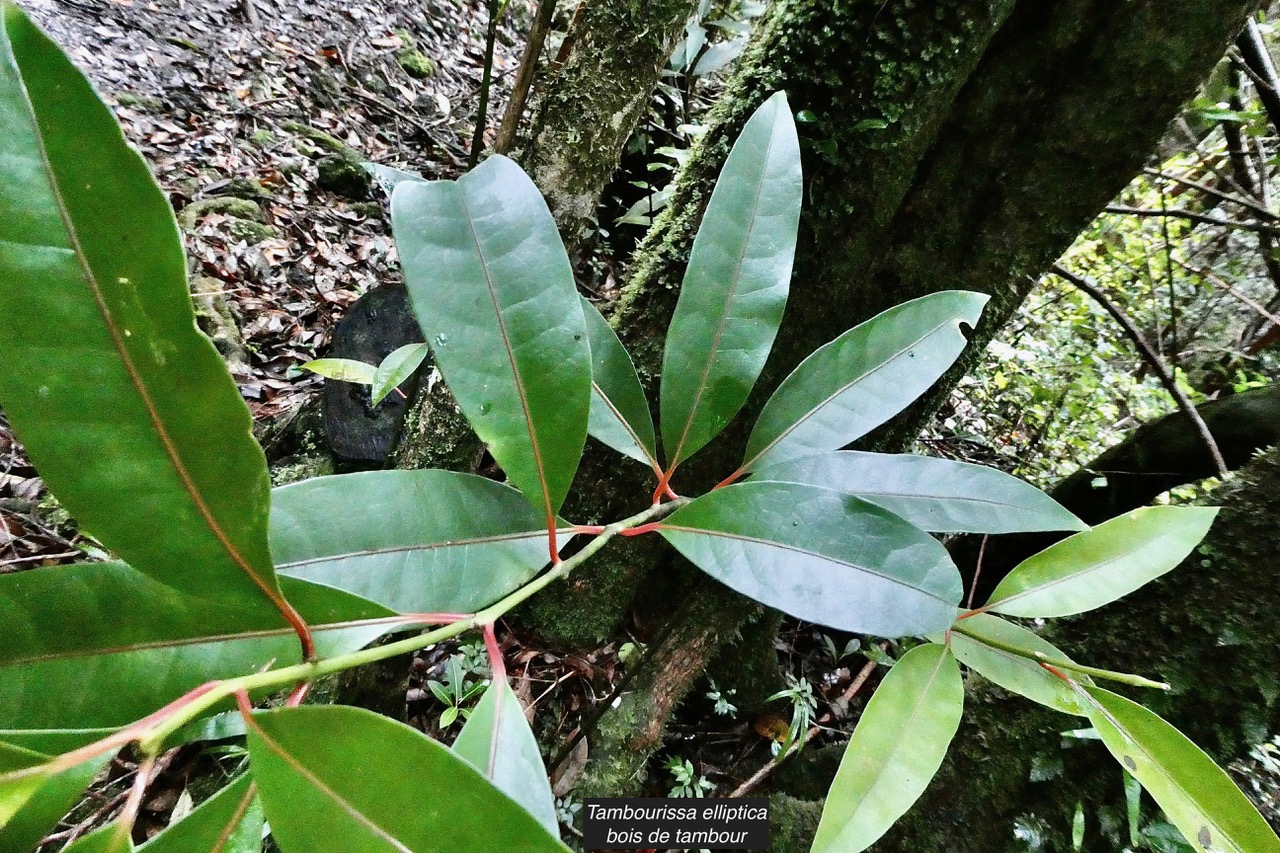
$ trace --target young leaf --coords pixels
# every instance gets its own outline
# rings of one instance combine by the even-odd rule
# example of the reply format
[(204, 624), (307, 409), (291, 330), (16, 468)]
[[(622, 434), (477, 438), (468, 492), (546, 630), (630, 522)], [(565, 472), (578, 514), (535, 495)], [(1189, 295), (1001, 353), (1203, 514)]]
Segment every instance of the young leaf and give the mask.
[[(977, 614), (957, 622), (951, 633), (950, 648), (959, 661), (1001, 687), (1058, 711), (1077, 716), (1086, 716), (1086, 710), (1077, 692), (1069, 685), (1033, 660), (1013, 653), (1006, 648), (1012, 646), (1060, 660), (1071, 660), (1068, 656), (1030, 630), (989, 614)], [(1081, 683), (1091, 685), (1093, 681), (1086, 675), (1072, 672), (1072, 677)]]
[(768, 482), (749, 482), (715, 490), (673, 513), (656, 526), (663, 536), (700, 569), (743, 594), (796, 617), (849, 631), (887, 637), (924, 634), (951, 626), (963, 591), (960, 576), (946, 551), (936, 540), (894, 515), (859, 498), (806, 485)]
[(457, 181), (400, 182), (391, 203), (393, 226), (413, 309), (435, 355), (436, 362), (464, 414), (512, 482), (542, 511), (545, 524), (552, 524), (576, 470), (585, 441), (591, 393), (591, 356), (583, 315), (567, 255), (543, 198), (527, 175), (509, 159), (495, 155)]
[(250, 774), (244, 774), (218, 792), (182, 819), (140, 846), (137, 850), (149, 853), (258, 853), (262, 848), (263, 815), (261, 803), (257, 799), (256, 786)]
[(491, 685), (473, 711), (453, 744), (454, 752), (466, 760), (491, 781), (496, 787), (526, 810), (553, 836), (558, 836), (559, 826), (555, 811), (554, 797), (535, 737), (526, 718), (522, 704), (505, 680), (498, 684)]
[(429, 470), (376, 471), (316, 478), (276, 489), (273, 493), (271, 542), (279, 573), (339, 588), (402, 612), (473, 612), (497, 600), (535, 575), (547, 563), (546, 532), (542, 518), (515, 489), (475, 475)]
[(1108, 521), (1092, 529), (1074, 535), (1025, 560), (997, 585), (986, 608), (1003, 614), (1020, 617), (1054, 617), (1072, 615), (1103, 606), (1135, 590), (1177, 566), (1204, 537), (1217, 513), (1217, 508), (1160, 506), (1139, 509)]
[(403, 851), (489, 850), (534, 853), (567, 849), (528, 813), (491, 784), (473, 767), (446, 747), (407, 726), (363, 709), (335, 706), (303, 707), (255, 713), (249, 722), (251, 765), (274, 837), (284, 852), (326, 850)]
[(1142, 706), (1099, 687), (1085, 688), (1091, 702), (1086, 705), (1090, 718), (1109, 751), (1140, 782), (1174, 824), (1197, 850), (1231, 853), (1279, 853), (1280, 840), (1232, 780), (1206, 754), (1171, 725)]
[[(0, 804), (0, 851), (29, 851), (37, 849), (39, 843), (77, 803), (90, 783), (111, 758), (111, 754), (105, 754), (63, 771), (46, 777), (41, 785), (22, 805), (19, 811), (6, 821), (3, 817), (4, 806)], [(0, 781), (0, 791), (4, 790), (4, 784)], [(0, 802), (5, 798), (0, 792)]]
[(361, 361), (343, 358), (322, 358), (303, 363), (300, 368), (330, 379), (366, 385), (374, 385), (376, 370), (375, 366)]
[(428, 347), (424, 342), (402, 346), (390, 353), (379, 365), (372, 379), (371, 402), (376, 406), (389, 394), (416, 372), (428, 353)]
[(723, 168), (694, 241), (677, 305), (666, 336), (660, 392), (661, 428), (669, 468), (673, 468), (716, 436), (741, 408), (765, 363), (778, 329), (788, 295), (802, 195), (799, 141), (785, 94), (779, 91), (761, 105), (744, 127)]
[[(280, 667), (300, 662), (300, 647), (291, 631), (266, 615), (240, 612), (236, 605), (182, 594), (121, 563), (56, 566), (0, 576), (0, 625), (5, 625), (5, 642), (0, 645), (0, 728), (81, 728), (122, 725), (134, 721), (209, 680), (251, 673), (269, 665)], [(294, 579), (285, 579), (284, 587), (301, 612), (317, 624), (314, 637), (321, 657), (359, 648), (405, 623), (384, 609), (346, 593)]]
[(582, 298), (582, 305), (592, 356), (592, 395), (588, 428), (589, 434), (610, 447), (660, 472), (657, 456), (655, 433), (645, 394), (630, 357), (606, 320), (589, 300)]
[(811, 849), (812, 853), (857, 853), (868, 848), (900, 818), (919, 797), (940, 766), (961, 719), (964, 692), (959, 666), (945, 647), (929, 644), (913, 648), (895, 664), (873, 695), (857, 725), (832, 784)]
[(819, 452), (838, 450), (891, 418), (926, 391), (949, 368), (967, 344), (960, 324), (976, 325), (988, 295), (962, 291), (942, 291), (898, 305), (853, 328), (811, 354), (781, 383), (765, 406), (752, 431), (740, 471)]
[(45, 481), (70, 513), (114, 553), (166, 584), (243, 608), (288, 611), (273, 573), (267, 544), (268, 478), (264, 455), (252, 437), (250, 415), (213, 344), (196, 330), (180, 236), (172, 211), (139, 154), (126, 143), (111, 112), (61, 51), (13, 3), (0, 3), (0, 163), (5, 163), (5, 179), (0, 182), (0, 347), (7, 363), (0, 373), (0, 401)]
[(797, 458), (762, 467), (753, 476), (753, 480), (805, 483), (859, 496), (901, 517), (923, 530), (942, 533), (972, 532), (993, 534), (1050, 530), (1084, 530), (1087, 526), (1046, 494), (1027, 483), (992, 468), (939, 458), (849, 451), (836, 451)]

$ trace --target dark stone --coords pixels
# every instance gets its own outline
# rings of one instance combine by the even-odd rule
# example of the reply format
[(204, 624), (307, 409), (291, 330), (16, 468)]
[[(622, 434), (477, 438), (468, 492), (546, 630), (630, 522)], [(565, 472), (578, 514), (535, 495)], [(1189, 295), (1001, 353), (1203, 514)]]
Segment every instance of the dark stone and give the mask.
[(367, 198), (372, 185), (372, 176), (363, 166), (359, 158), (344, 154), (333, 154), (322, 158), (317, 165), (318, 173), (317, 182), (320, 187), (348, 198), (359, 200)]
[[(323, 425), (326, 442), (335, 455), (349, 461), (364, 463), (382, 463), (396, 444), (406, 410), (406, 401), (393, 391), (375, 408), (370, 405), (370, 390), (368, 386), (330, 380), (325, 383), (322, 401)], [(335, 331), (327, 357), (349, 358), (376, 364), (397, 348), (407, 344), (421, 342), (424, 338), (410, 309), (405, 285), (399, 282), (380, 286), (368, 292), (354, 303)], [(406, 388), (409, 398), (414, 395)], [(416, 378), (409, 383), (416, 386)]]

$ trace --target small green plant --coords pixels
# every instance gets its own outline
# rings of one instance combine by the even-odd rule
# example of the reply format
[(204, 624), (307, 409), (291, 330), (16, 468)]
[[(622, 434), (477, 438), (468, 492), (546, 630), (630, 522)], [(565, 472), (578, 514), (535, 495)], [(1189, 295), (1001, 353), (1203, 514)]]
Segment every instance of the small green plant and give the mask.
[(855, 654), (862, 648), (859, 638), (852, 638), (847, 641), (842, 650), (838, 651), (835, 641), (828, 635), (824, 633), (821, 636), (826, 653), (833, 665), (838, 665), (845, 659)]
[(736, 689), (722, 689), (718, 687), (714, 679), (709, 679), (709, 689), (705, 696), (714, 703), (713, 711), (717, 715), (722, 716), (735, 717), (737, 713), (737, 707), (729, 701), (736, 693)]
[(447, 729), (461, 717), (464, 723), (471, 713), (471, 709), (465, 705), (485, 690), (488, 685), (486, 681), (470, 682), (467, 677), (469, 670), (466, 664), (466, 656), (462, 654), (454, 654), (448, 659), (443, 681), (429, 680), (425, 683), (430, 691), (445, 708), (440, 720), (440, 729)]
[[(1280, 841), (1227, 776), (1183, 736), (1142, 706), (1096, 686), (1101, 679), (1159, 689), (1158, 682), (1079, 664), (1010, 618), (1049, 619), (1105, 606), (1181, 563), (1211, 525), (1215, 510), (1156, 506), (1089, 528), (1034, 487), (993, 470), (940, 459), (842, 451), (932, 387), (962, 351), (987, 297), (967, 292), (938, 292), (883, 312), (811, 353), (771, 394), (753, 423), (742, 462), (707, 493), (681, 496), (677, 472), (740, 413), (769, 356), (788, 298), (802, 195), (799, 140), (786, 96), (773, 94), (746, 123), (707, 202), (664, 346), (656, 430), (638, 373), (612, 328), (576, 290), (568, 257), (542, 196), (514, 162), (495, 155), (457, 181), (430, 182), (387, 169), (394, 233), (413, 308), (445, 383), (510, 484), (445, 470), (377, 471), (317, 478), (273, 489), (245, 405), (213, 346), (195, 328), (179, 231), (166, 199), (90, 84), (15, 5), (0, 1), (0, 401), (50, 490), (117, 560), (0, 574), (0, 849), (32, 849), (120, 747), (132, 746), (142, 764), (119, 817), (77, 843), (78, 850), (132, 850), (132, 827), (159, 756), (234, 715), (249, 755), (247, 772), (147, 844), (148, 850), (260, 849), (265, 824), (279, 850), (566, 850), (540, 750), (507, 676), (493, 626), (524, 601), (570, 576), (615, 537), (659, 535), (700, 570), (768, 607), (844, 632), (923, 639), (893, 664), (861, 716), (827, 797), (813, 851), (855, 853), (870, 846), (912, 805), (941, 764), (963, 713), (962, 663), (1003, 687), (1088, 723), (1179, 829), (1203, 848), (1275, 853)], [(410, 727), (357, 708), (301, 704), (315, 680), (478, 631), (494, 678), (468, 716), (467, 664), (457, 654), (440, 689), (463, 724), (451, 748)], [(588, 434), (652, 470), (654, 490), (645, 510), (601, 526), (560, 519)], [(1016, 567), (978, 609), (963, 609), (961, 576), (934, 533), (1076, 532)], [(813, 715), (812, 688), (792, 682), (793, 741)], [(696, 796), (708, 788), (683, 762), (678, 779)]]
[(715, 785), (703, 776), (697, 774), (691, 761), (675, 756), (670, 756), (664, 765), (673, 778), (675, 783), (668, 793), (668, 797), (675, 798), (701, 798), (715, 789)]
[(781, 740), (775, 740), (770, 744), (773, 755), (784, 754), (797, 742), (802, 748), (810, 725), (817, 711), (817, 700), (810, 682), (787, 671), (785, 675), (788, 687), (766, 698), (766, 702), (781, 699), (788, 701), (791, 706), (791, 716), (786, 737)]

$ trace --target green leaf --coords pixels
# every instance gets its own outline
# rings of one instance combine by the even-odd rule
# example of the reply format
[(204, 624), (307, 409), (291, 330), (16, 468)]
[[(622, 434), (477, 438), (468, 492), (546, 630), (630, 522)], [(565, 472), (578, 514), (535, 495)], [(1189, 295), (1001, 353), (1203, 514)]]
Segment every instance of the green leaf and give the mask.
[(138, 850), (150, 853), (257, 853), (262, 849), (263, 812), (261, 804), (257, 797), (256, 786), (250, 774), (243, 774), (178, 822), (140, 846)]
[(535, 819), (486, 780), (476, 769), (449, 749), (405, 725), (360, 708), (310, 706), (254, 713), (249, 726), (251, 765), (274, 837), (285, 853), (331, 850), (443, 853), (461, 850), (509, 851), (519, 853), (566, 850)]
[(1092, 701), (1088, 706), (1090, 718), (1109, 751), (1145, 787), (1170, 820), (1197, 850), (1211, 850), (1226, 853), (1278, 853), (1280, 840), (1230, 778), (1206, 754), (1170, 724), (1138, 704), (1100, 688), (1085, 688)]
[(592, 393), (588, 430), (590, 435), (619, 452), (661, 472), (657, 460), (656, 439), (652, 420), (645, 395), (631, 358), (610, 326), (594, 305), (583, 297), (582, 304), (592, 356)]
[(50, 760), (47, 755), (0, 742), (0, 826), (4, 825), (30, 800), (52, 775), (42, 767)]
[(424, 342), (406, 345), (396, 349), (381, 361), (373, 377), (371, 395), (373, 405), (378, 405), (384, 398), (415, 373), (430, 350)]
[(591, 393), (591, 356), (584, 319), (568, 258), (549, 210), (534, 184), (510, 159), (494, 155), (458, 181), (404, 182), (396, 186), (391, 205), (394, 232), (413, 308), (442, 373), (464, 414), (513, 484), (541, 510), (546, 523), (551, 525), (573, 479), (585, 441)]
[(0, 374), (0, 402), (40, 473), (68, 511), (103, 544), (138, 568), (167, 584), (250, 610), (286, 609), (272, 569), (267, 542), (268, 476), (263, 453), (252, 437), (250, 415), (213, 344), (196, 330), (180, 236), (172, 211), (139, 154), (124, 141), (114, 116), (61, 51), (13, 4), (0, 3), (0, 159), (6, 176), (0, 183), (0, 347), (6, 362)]
[(343, 358), (322, 358), (303, 363), (300, 368), (330, 379), (365, 385), (374, 385), (377, 367), (368, 363), (356, 360)]
[(816, 487), (788, 483), (750, 482), (717, 489), (682, 508), (656, 525), (661, 534), (700, 569), (741, 593), (795, 617), (849, 631), (887, 637), (924, 634), (951, 626), (962, 594), (961, 576), (938, 541), (882, 509), (859, 498)]
[(391, 192), (399, 184), (406, 181), (419, 182), (426, 182), (425, 178), (420, 175), (393, 167), (367, 162), (362, 164), (363, 168), (370, 173), (387, 192)]
[(660, 392), (661, 427), (668, 465), (673, 468), (721, 432), (744, 403), (765, 362), (782, 318), (790, 283), (802, 194), (802, 178), (797, 134), (785, 94), (779, 91), (761, 105), (744, 127), (723, 168), (694, 241), (676, 308), (666, 336)]
[[(111, 754), (104, 754), (74, 767), (46, 777), (41, 785), (26, 801), (17, 813), (5, 821), (2, 815), (4, 807), (0, 804), (0, 851), (29, 851), (37, 848), (41, 840), (53, 830), (61, 819), (79, 802), (84, 791), (111, 758)], [(0, 782), (0, 791), (5, 788)]]
[[(1028, 629), (989, 614), (976, 614), (957, 622), (951, 633), (950, 648), (957, 659), (989, 680), (1008, 690), (1063, 713), (1085, 717), (1086, 711), (1077, 691), (1033, 660), (1018, 655), (1000, 646), (1024, 649), (1033, 654), (1038, 651), (1051, 658), (1070, 661), (1069, 657)], [(1072, 672), (1072, 677), (1084, 684), (1093, 684), (1089, 676)]]
[[(120, 563), (107, 563), (43, 568), (0, 576), (0, 624), (5, 625), (5, 642), (0, 645), (0, 728), (57, 729), (123, 725), (136, 720), (211, 679), (247, 674), (271, 665), (278, 668), (300, 661), (300, 646), (291, 630), (260, 614), (242, 612), (235, 604), (186, 595)], [(360, 648), (380, 636), (405, 624), (385, 609), (339, 591), (287, 578), (283, 587), (315, 628), (316, 651), (323, 657)]]
[(815, 853), (858, 853), (877, 841), (917, 800), (942, 763), (961, 718), (964, 693), (959, 666), (947, 649), (933, 644), (915, 647), (900, 659), (878, 687), (859, 720), (830, 789), (811, 851)]
[(1084, 530), (1087, 526), (1046, 494), (1027, 483), (992, 468), (932, 457), (848, 451), (838, 451), (791, 459), (759, 469), (752, 479), (802, 483), (836, 490), (861, 497), (901, 517), (925, 531), (945, 533), (1007, 533), (1052, 530)]
[(968, 345), (960, 324), (976, 325), (988, 295), (962, 291), (942, 291), (898, 305), (853, 328), (811, 354), (775, 390), (752, 430), (741, 471), (819, 452), (838, 450), (888, 420), (929, 389)]
[(130, 835), (131, 828), (117, 821), (106, 825), (78, 839), (64, 848), (60, 853), (131, 853), (134, 849)]
[(273, 494), (271, 541), (279, 573), (339, 588), (400, 611), (472, 613), (495, 601), (533, 577), (547, 562), (546, 529), (540, 516), (515, 489), (475, 475), (428, 469), (366, 472), (316, 478), (276, 489)]
[(490, 686), (472, 712), (453, 745), (453, 751), (475, 767), (501, 791), (525, 809), (553, 836), (559, 836), (559, 823), (555, 813), (554, 796), (536, 739), (529, 725), (522, 705), (506, 680)]
[(1217, 508), (1160, 506), (1139, 509), (1110, 520), (1090, 530), (1072, 536), (1025, 560), (997, 585), (986, 608), (1014, 617), (1052, 617), (1072, 615), (1103, 606), (1137, 589), (1177, 566), (1205, 536), (1217, 512)]

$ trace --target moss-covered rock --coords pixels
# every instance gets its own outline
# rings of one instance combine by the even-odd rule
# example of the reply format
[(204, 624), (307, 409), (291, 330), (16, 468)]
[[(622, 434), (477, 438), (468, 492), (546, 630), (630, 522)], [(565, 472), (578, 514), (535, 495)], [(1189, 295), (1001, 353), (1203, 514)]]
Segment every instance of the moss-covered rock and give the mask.
[(256, 180), (250, 178), (240, 177), (232, 180), (218, 192), (218, 196), (226, 196), (249, 200), (270, 199), (271, 193)]
[(399, 65), (408, 75), (417, 79), (427, 79), (433, 77), (436, 72), (436, 65), (426, 54), (414, 47), (407, 47), (398, 52), (396, 58)]
[(205, 276), (198, 276), (192, 279), (189, 286), (196, 312), (197, 324), (210, 339), (229, 366), (246, 366), (248, 358), (244, 340), (226, 297), (224, 284), (220, 280)]
[(180, 225), (187, 230), (193, 230), (203, 218), (211, 214), (217, 214), (260, 223), (265, 222), (265, 218), (259, 206), (252, 201), (232, 196), (220, 196), (193, 202), (182, 209), (177, 216)]
[(235, 240), (253, 244), (280, 237), (278, 230), (270, 225), (237, 217), (229, 217), (225, 224), (228, 234)]
[(317, 184), (322, 188), (352, 199), (363, 199), (367, 197), (372, 186), (372, 176), (363, 166), (363, 159), (349, 154), (332, 154), (321, 159), (317, 164), (318, 172)]

